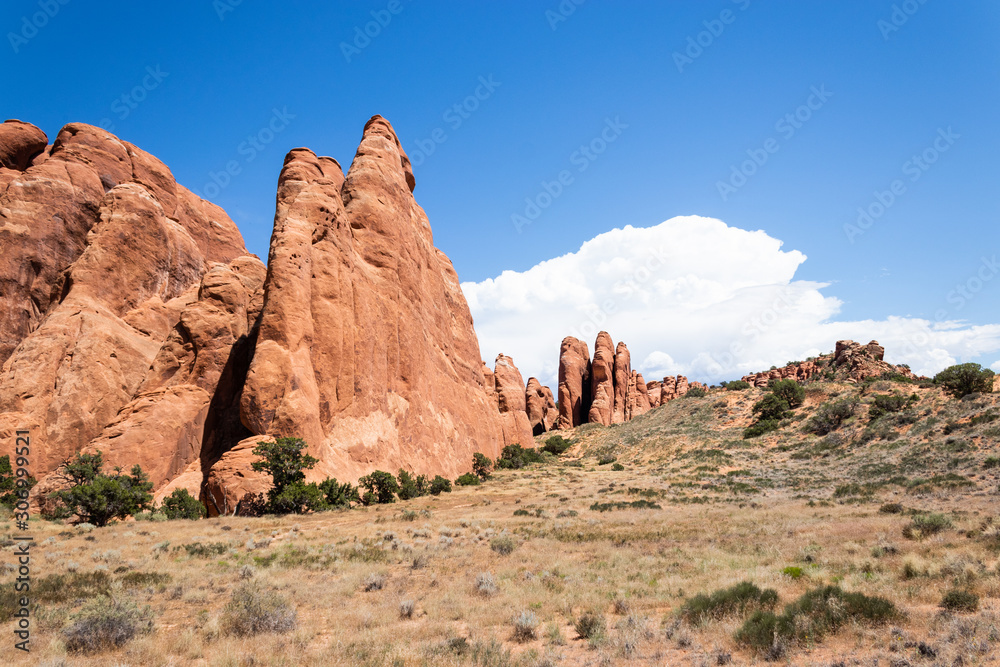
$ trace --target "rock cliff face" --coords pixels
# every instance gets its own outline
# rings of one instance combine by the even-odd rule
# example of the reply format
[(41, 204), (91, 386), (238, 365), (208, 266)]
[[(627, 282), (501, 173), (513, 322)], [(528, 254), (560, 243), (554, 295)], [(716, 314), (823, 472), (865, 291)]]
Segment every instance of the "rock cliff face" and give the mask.
[[(434, 247), (428, 218), (413, 197), (414, 180), (408, 159), (388, 121), (376, 115), (367, 124), (357, 153), (346, 177), (336, 161), (299, 148), (288, 154), (279, 181), (276, 212), (258, 336), (241, 398), (240, 419), (253, 435), (301, 436), (320, 462), (310, 476), (354, 479), (377, 468), (395, 471), (400, 468), (453, 477), (468, 470), (474, 451), (496, 457), (503, 441), (500, 420), (485, 385), (472, 318), (449, 259)], [(519, 381), (522, 413), (525, 393)]]
[[(213, 266), (247, 254), (238, 230), (225, 213), (176, 184), (166, 166), (150, 155), (100, 129), (79, 123), (65, 126), (52, 146), (28, 159), (45, 137), (35, 127), (9, 122), (0, 126), (0, 148), (4, 163), (24, 170), (3, 168), (0, 202), (0, 335), (3, 340), (0, 358), (5, 358), (0, 383), (0, 447), (7, 447), (16, 428), (30, 428), (33, 442), (32, 473), (39, 479), (96, 437), (137, 394), (153, 361), (184, 310), (197, 299), (199, 284)], [(152, 454), (150, 446), (135, 463), (145, 464)]]
[[(309, 475), (352, 480), (377, 468), (454, 476), (468, 470), (475, 450), (496, 457), (504, 441), (499, 408), (505, 407), (523, 441), (531, 438), (522, 379), (503, 362), (487, 388), (470, 314), (450, 261), (434, 247), (427, 217), (413, 199), (414, 178), (408, 160), (387, 120), (375, 116), (365, 127), (361, 145), (346, 177), (336, 161), (299, 148), (288, 153), (280, 178), (268, 267), (247, 252), (237, 228), (222, 210), (177, 185), (165, 164), (99, 128), (77, 124), (65, 126), (51, 147), (39, 129), (14, 120), (0, 125), (0, 426), (2, 447), (13, 442), (13, 430), (29, 428), (34, 444), (32, 473), (41, 479), (78, 451), (102, 451), (109, 466), (140, 464), (151, 476), (158, 498), (175, 488), (187, 488), (207, 501), (213, 513), (232, 512), (244, 492), (266, 490), (266, 480), (250, 469), (254, 444), (271, 436), (303, 437), (320, 462)], [(39, 484), (37, 497), (57, 484), (52, 476)], [(542, 418), (552, 422), (550, 405)]]

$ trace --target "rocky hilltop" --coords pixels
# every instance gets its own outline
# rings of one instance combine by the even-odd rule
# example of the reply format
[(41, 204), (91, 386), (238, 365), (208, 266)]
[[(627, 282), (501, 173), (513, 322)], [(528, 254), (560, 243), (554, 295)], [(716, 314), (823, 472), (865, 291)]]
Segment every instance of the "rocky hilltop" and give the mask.
[(744, 376), (742, 380), (756, 387), (766, 387), (771, 380), (792, 379), (802, 382), (823, 378), (830, 380), (840, 380), (852, 383), (862, 382), (866, 379), (888, 375), (899, 375), (915, 381), (918, 377), (906, 366), (890, 364), (884, 361), (885, 348), (873, 340), (864, 346), (851, 340), (836, 341), (835, 351), (831, 354), (823, 355), (800, 362), (792, 362), (783, 367)]
[(160, 493), (181, 486), (206, 500), (213, 511), (231, 511), (243, 492), (260, 488), (249, 466), (251, 444), (267, 436), (302, 436), (320, 462), (313, 474), (352, 480), (376, 468), (453, 476), (465, 470), (475, 450), (495, 457), (504, 438), (499, 413), (486, 387), (471, 317), (450, 260), (434, 247), (428, 219), (411, 194), (415, 184), (409, 161), (389, 123), (377, 115), (366, 125), (360, 147), (346, 176), (336, 161), (299, 148), (289, 153), (279, 179), (275, 223), (267, 266), (247, 252), (237, 227), (223, 211), (178, 185), (163, 162), (103, 130), (83, 124), (66, 125), (51, 145), (39, 128), (15, 120), (0, 124), (0, 360), (0, 453), (8, 453), (16, 429), (30, 428), (33, 442), (32, 472), (42, 480), (39, 493), (55, 486), (47, 476), (75, 452), (101, 450), (110, 465), (143, 465)]

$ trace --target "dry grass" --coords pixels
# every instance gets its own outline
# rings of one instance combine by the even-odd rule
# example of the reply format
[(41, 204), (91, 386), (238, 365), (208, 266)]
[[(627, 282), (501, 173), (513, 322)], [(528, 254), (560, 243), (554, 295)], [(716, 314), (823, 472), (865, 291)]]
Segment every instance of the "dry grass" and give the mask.
[[(578, 444), (556, 463), (499, 473), (485, 484), (392, 505), (290, 518), (226, 518), (158, 523), (128, 522), (90, 531), (33, 520), (35, 582), (51, 574), (104, 572), (106, 577), (81, 579), (79, 597), (94, 597), (119, 579), (135, 604), (152, 608), (155, 630), (118, 648), (93, 655), (68, 654), (62, 633), (81, 599), (53, 593), (35, 609), (31, 656), (14, 653), (8, 620), (0, 659), (4, 664), (141, 665), (421, 665), (746, 665), (766, 662), (732, 639), (743, 619), (728, 615), (693, 625), (679, 619), (684, 601), (745, 581), (779, 592), (778, 610), (820, 584), (890, 599), (906, 616), (883, 628), (850, 624), (822, 640), (788, 645), (784, 664), (941, 664), (986, 665), (1000, 662), (998, 468), (983, 468), (982, 459), (997, 454), (996, 420), (962, 427), (997, 405), (997, 396), (948, 402), (934, 389), (918, 390), (917, 421), (892, 426), (896, 436), (859, 442), (867, 427), (865, 406), (832, 440), (804, 433), (800, 428), (815, 406), (857, 388), (831, 384), (811, 387), (798, 420), (763, 438), (745, 442), (739, 436), (761, 391), (711, 393), (705, 398), (679, 400), (620, 427), (577, 429)], [(227, 606), (250, 584), (294, 609), (296, 627), (244, 637), (227, 631)], [(915, 517), (934, 513), (947, 516), (952, 525), (937, 532), (902, 535)], [(957, 590), (978, 595), (978, 611), (948, 611), (941, 606), (946, 593)], [(597, 630), (582, 638), (576, 627), (587, 612)], [(597, 461), (612, 454), (626, 469), (615, 472)], [(589, 510), (594, 503), (621, 502), (623, 509)], [(902, 513), (879, 512), (888, 502), (902, 505)], [(630, 503), (648, 499), (660, 509)], [(11, 583), (15, 575), (5, 572), (0, 583)], [(9, 546), (0, 560), (13, 562)], [(14, 529), (3, 520), (0, 534)]]

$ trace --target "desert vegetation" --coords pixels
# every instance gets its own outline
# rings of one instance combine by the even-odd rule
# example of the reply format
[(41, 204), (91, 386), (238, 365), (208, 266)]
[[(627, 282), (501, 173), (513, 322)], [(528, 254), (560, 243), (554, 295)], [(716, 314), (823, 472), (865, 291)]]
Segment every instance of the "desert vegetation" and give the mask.
[[(593, 424), (505, 449), (496, 460), (477, 454), (459, 481), (404, 472), (368, 475), (358, 486), (330, 480), (288, 493), (310, 463), (300, 447), (278, 447), (261, 460), (284, 486), (264, 499), (309, 498), (314, 509), (273, 505), (258, 516), (203, 518), (198, 501), (179, 492), (155, 506), (136, 500), (136, 520), (111, 517), (99, 527), (88, 512), (29, 522), (37, 545), (31, 610), (37, 623), (31, 664), (237, 665), (266, 664), (367, 665), (549, 665), (775, 664), (988, 665), (1000, 658), (1000, 540), (997, 394), (975, 392), (959, 397), (944, 384), (887, 378), (863, 383), (834, 382), (711, 389), (704, 396), (678, 400), (612, 428)], [(14, 572), (4, 573), (0, 623), (12, 622)], [(745, 432), (770, 407), (777, 427), (745, 440)], [(93, 458), (80, 474), (81, 486), (105, 473)], [(141, 496), (142, 471), (130, 471), (126, 487)], [(7, 550), (15, 527), (8, 517), (0, 525)], [(65, 505), (79, 509), (80, 492)]]

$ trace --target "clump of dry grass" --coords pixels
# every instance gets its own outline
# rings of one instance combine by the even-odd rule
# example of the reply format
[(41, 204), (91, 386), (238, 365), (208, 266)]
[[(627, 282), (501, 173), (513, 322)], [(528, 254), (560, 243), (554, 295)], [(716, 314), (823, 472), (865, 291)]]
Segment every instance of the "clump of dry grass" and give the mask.
[(274, 592), (262, 589), (256, 582), (248, 582), (241, 585), (234, 590), (231, 601), (224, 609), (221, 621), (222, 633), (245, 637), (265, 633), (288, 633), (297, 627), (297, 616), (295, 611), (285, 599)]

